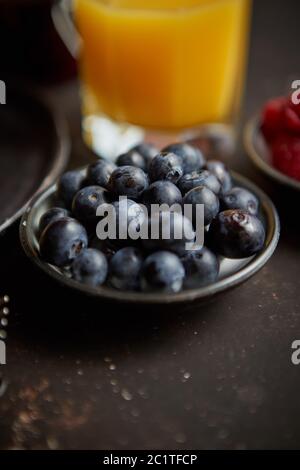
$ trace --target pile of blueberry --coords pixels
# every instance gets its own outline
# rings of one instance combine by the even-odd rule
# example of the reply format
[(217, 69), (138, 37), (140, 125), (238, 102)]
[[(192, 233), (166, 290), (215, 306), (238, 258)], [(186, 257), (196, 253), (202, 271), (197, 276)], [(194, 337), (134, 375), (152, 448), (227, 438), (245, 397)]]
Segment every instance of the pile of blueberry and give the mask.
[[(79, 171), (69, 171), (62, 175), (57, 185), (56, 205), (45, 212), (39, 221), (39, 237), (40, 255), (45, 261), (62, 269), (77, 281), (94, 286), (106, 285), (115, 289), (144, 291), (177, 292), (184, 288), (198, 288), (217, 281), (219, 273), (220, 257), (237, 258), (246, 258), (258, 253), (263, 247), (265, 239), (264, 227), (258, 217), (259, 203), (255, 195), (242, 187), (234, 187), (231, 176), (223, 163), (215, 160), (206, 161), (200, 150), (186, 143), (169, 145), (160, 152), (151, 144), (140, 144), (118, 158), (116, 163), (102, 159)], [(193, 221), (175, 212), (171, 214), (171, 237), (133, 241), (132, 239), (100, 240), (96, 235), (96, 226), (99, 221), (95, 211), (100, 205), (111, 203), (120, 216), (126, 211), (128, 222), (140, 226), (145, 215), (140, 205), (163, 204), (204, 204), (205, 234), (205, 246), (192, 251), (186, 251), (186, 239), (175, 239), (174, 232), (178, 224), (193, 230)], [(127, 203), (121, 207), (118, 196), (127, 196)], [(151, 225), (151, 216), (146, 224)], [(165, 213), (161, 212), (159, 216), (163, 218)]]

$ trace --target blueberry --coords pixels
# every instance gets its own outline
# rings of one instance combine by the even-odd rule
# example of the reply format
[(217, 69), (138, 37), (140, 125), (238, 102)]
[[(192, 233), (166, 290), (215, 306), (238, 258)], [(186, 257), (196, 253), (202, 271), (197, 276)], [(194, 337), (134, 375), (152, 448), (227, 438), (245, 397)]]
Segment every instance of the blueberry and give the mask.
[(151, 182), (162, 180), (168, 180), (176, 184), (183, 174), (182, 159), (178, 156), (173, 153), (161, 152), (154, 157), (151, 161), (149, 167), (149, 177)]
[(144, 191), (142, 199), (143, 203), (150, 209), (151, 204), (160, 204), (158, 205), (166, 204), (170, 206), (174, 204), (182, 204), (182, 196), (180, 191), (174, 184), (169, 181), (157, 181), (152, 183), (146, 191)]
[(99, 219), (96, 214), (97, 208), (102, 204), (107, 203), (107, 193), (105, 189), (99, 186), (87, 186), (78, 191), (75, 196), (73, 200), (72, 207), (72, 211), (75, 217), (86, 226), (89, 228), (93, 227)]
[[(113, 205), (115, 210), (116, 222), (116, 233), (118, 244), (130, 243), (133, 241), (130, 237), (128, 232), (129, 228), (136, 232), (140, 232), (143, 223), (145, 223), (146, 215), (142, 207), (136, 202), (132, 200), (128, 199), (123, 200), (114, 202)], [(120, 236), (120, 230), (124, 234)]]
[(94, 185), (104, 187), (102, 188), (107, 188), (109, 179), (112, 173), (116, 168), (115, 164), (111, 162), (103, 160), (100, 160), (95, 163), (89, 164), (87, 171), (87, 176), (86, 181), (87, 179), (88, 186)]
[(169, 293), (176, 292), (181, 290), (185, 273), (184, 268), (179, 258), (174, 254), (167, 251), (159, 251), (147, 257), (143, 265), (141, 282), (143, 291), (157, 291)]
[(212, 190), (215, 194), (219, 194), (221, 188), (221, 184), (215, 175), (210, 172), (206, 170), (199, 170), (183, 175), (178, 182), (178, 186), (184, 196), (188, 191), (194, 188), (200, 186), (205, 186)]
[(113, 194), (117, 196), (124, 195), (131, 199), (138, 200), (141, 196), (144, 191), (149, 185), (147, 176), (143, 170), (139, 168), (131, 166), (122, 166), (113, 171), (109, 181), (109, 187)]
[(143, 257), (138, 249), (134, 247), (126, 247), (119, 250), (112, 258), (110, 262), (109, 271), (109, 284), (113, 286), (114, 288), (124, 290), (138, 290), (140, 281), (139, 280), (143, 261)]
[(42, 258), (46, 260), (46, 261), (59, 267), (67, 266), (75, 259), (88, 244), (88, 239), (86, 230), (77, 220), (67, 217), (66, 218), (62, 218), (51, 223), (43, 232), (40, 239), (40, 251)]
[(106, 257), (109, 261), (111, 258), (116, 252), (118, 248), (113, 244), (113, 242), (107, 239), (105, 240), (101, 240), (96, 236), (94, 236), (91, 240), (90, 244), (89, 245), (90, 247), (102, 252)]
[(58, 181), (56, 195), (58, 200), (63, 202), (65, 205), (70, 210), (73, 198), (80, 188), (85, 178), (85, 172), (76, 170), (72, 170), (74, 171), (69, 171), (63, 174)]
[(222, 210), (233, 209), (241, 209), (246, 210), (253, 215), (257, 215), (258, 211), (259, 203), (257, 197), (253, 193), (246, 189), (238, 187), (234, 187), (229, 191), (221, 197), (221, 204)]
[(201, 151), (197, 148), (193, 146), (186, 143), (177, 143), (169, 145), (162, 150), (164, 152), (170, 152), (175, 154), (181, 158), (182, 160), (183, 169), (184, 173), (190, 173), (195, 170), (198, 170), (203, 168), (205, 164), (205, 159)]
[(118, 166), (132, 166), (140, 168), (144, 171), (147, 171), (147, 163), (145, 159), (138, 151), (134, 150), (129, 150), (128, 152), (123, 154), (118, 157), (116, 162)]
[(244, 258), (249, 257), (257, 253), (263, 248), (265, 239), (265, 230), (260, 220), (255, 216), (250, 214), (244, 210), (234, 209), (236, 210), (227, 210), (218, 214), (210, 226), (209, 233), (210, 245), (215, 251), (228, 258)]
[(206, 226), (210, 224), (219, 211), (219, 200), (215, 193), (205, 186), (199, 186), (189, 191), (185, 196), (184, 195), (183, 204), (192, 204), (193, 208), (193, 223), (196, 227), (196, 204), (204, 204), (204, 223)]
[(219, 262), (217, 258), (214, 253), (204, 246), (202, 249), (192, 251), (188, 251), (182, 256), (181, 260), (185, 269), (186, 277), (183, 285), (187, 288), (196, 288), (205, 286), (213, 283), (217, 280), (219, 272)]
[(70, 216), (70, 215), (69, 211), (63, 208), (57, 207), (53, 207), (49, 209), (48, 209), (41, 217), (39, 221), (39, 233), (41, 234), (46, 227), (51, 223), (59, 219)]
[(108, 271), (108, 264), (106, 258), (103, 253), (95, 249), (89, 248), (84, 250), (76, 257), (71, 266), (71, 270), (72, 276), (75, 280), (92, 286), (97, 286), (103, 284), (106, 279)]
[(212, 173), (217, 177), (221, 184), (221, 191), (222, 193), (226, 193), (228, 191), (232, 188), (232, 179), (230, 174), (226, 166), (223, 162), (216, 160), (209, 160), (206, 164), (206, 169)]
[(148, 143), (141, 143), (136, 145), (131, 149), (131, 150), (135, 151), (141, 155), (143, 157), (147, 167), (148, 167), (150, 162), (159, 152), (157, 148), (152, 144)]
[[(154, 251), (158, 249), (165, 250), (169, 250), (176, 253), (181, 254), (186, 250), (186, 244), (194, 241), (195, 235), (191, 222), (188, 218), (177, 212), (169, 212), (165, 211), (155, 215), (152, 215), (148, 223), (148, 238), (143, 240), (143, 244), (146, 249), (150, 251)], [(157, 233), (155, 237), (152, 235), (155, 230)]]

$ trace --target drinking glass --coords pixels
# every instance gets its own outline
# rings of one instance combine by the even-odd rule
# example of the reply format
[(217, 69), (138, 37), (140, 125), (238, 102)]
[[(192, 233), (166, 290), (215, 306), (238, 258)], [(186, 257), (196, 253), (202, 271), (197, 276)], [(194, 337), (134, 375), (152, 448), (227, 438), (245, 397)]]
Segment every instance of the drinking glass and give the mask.
[(82, 128), (85, 141), (98, 154), (113, 158), (141, 141), (152, 141), (159, 146), (178, 141), (192, 140), (206, 136), (222, 136), (234, 142), (238, 114), (241, 102), (247, 58), (249, 28), (251, 12), (251, 0), (75, 0), (67, 2), (63, 0), (55, 11), (55, 22), (61, 34), (78, 59), (81, 83), (82, 109)]

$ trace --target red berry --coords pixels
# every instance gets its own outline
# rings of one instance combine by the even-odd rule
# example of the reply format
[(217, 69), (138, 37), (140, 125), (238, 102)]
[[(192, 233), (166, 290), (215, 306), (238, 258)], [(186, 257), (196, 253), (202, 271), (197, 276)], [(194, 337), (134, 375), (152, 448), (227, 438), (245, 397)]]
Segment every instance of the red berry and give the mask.
[(275, 139), (272, 144), (273, 163), (275, 167), (283, 173), (295, 179), (300, 180), (300, 137), (286, 133), (280, 133)]
[(293, 108), (289, 107), (285, 107), (282, 112), (283, 114), (283, 119), (282, 117), (284, 127), (287, 131), (295, 133), (300, 135), (300, 116), (298, 116), (296, 112)]
[(295, 112), (300, 119), (300, 102), (299, 104), (293, 103), (292, 98), (291, 96), (289, 99), (289, 106), (294, 112), (295, 110)]
[(287, 103), (287, 99), (284, 97), (280, 97), (271, 100), (267, 102), (263, 109), (262, 114), (262, 131), (267, 141), (271, 142), (276, 135), (282, 128), (282, 116), (283, 110)]

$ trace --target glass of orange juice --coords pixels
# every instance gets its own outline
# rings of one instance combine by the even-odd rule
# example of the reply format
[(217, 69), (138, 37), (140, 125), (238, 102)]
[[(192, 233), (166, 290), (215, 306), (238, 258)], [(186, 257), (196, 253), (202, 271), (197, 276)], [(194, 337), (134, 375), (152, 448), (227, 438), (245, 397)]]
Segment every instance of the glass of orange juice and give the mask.
[(251, 0), (72, 0), (72, 17), (81, 41), (78, 55), (82, 95), (83, 133), (85, 140), (95, 152), (113, 158), (140, 141), (149, 140), (162, 145), (180, 140), (194, 139), (206, 133), (226, 133), (233, 136), (241, 100), (245, 71), (251, 7)]

